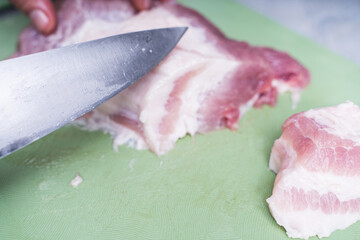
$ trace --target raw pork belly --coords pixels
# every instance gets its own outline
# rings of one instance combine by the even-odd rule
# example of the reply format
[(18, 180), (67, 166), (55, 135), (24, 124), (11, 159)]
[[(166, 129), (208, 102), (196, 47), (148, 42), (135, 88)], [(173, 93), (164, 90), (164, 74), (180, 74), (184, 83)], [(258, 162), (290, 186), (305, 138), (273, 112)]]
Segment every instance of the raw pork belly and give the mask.
[(59, 27), (55, 33), (47, 37), (42, 36), (34, 28), (28, 28), (20, 37), (19, 49), (15, 56), (22, 55), (121, 33), (157, 28), (180, 26), (189, 26), (189, 30), (169, 56), (156, 68), (136, 83), (95, 110), (84, 121), (88, 129), (101, 129), (111, 133), (114, 137), (114, 145), (128, 143), (139, 149), (149, 148), (159, 156), (173, 148), (176, 141), (187, 134), (206, 133), (212, 130), (226, 127), (236, 130), (239, 118), (252, 106), (260, 107), (265, 104), (275, 105), (278, 92), (290, 91), (297, 94), (309, 83), (309, 75), (307, 70), (287, 54), (269, 48), (253, 47), (246, 43), (228, 39), (211, 23), (195, 11), (173, 2), (156, 6), (150, 10), (137, 13), (128, 1), (114, 0), (64, 0), (58, 6)]
[(274, 144), (270, 160), (270, 169), (277, 173), (272, 196), (267, 200), (272, 214), (279, 225), (283, 225), (290, 237), (306, 238), (316, 235), (323, 237), (329, 236), (334, 230), (343, 229), (360, 219), (360, 111), (359, 107), (350, 102), (336, 106), (311, 110), (294, 115), (285, 121), (282, 127), (282, 135)]

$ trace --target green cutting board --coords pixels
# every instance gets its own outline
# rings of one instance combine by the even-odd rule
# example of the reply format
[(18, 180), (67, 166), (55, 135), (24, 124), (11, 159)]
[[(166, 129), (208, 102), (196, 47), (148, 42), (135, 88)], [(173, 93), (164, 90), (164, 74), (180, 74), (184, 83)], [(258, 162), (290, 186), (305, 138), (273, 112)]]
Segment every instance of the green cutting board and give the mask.
[[(285, 119), (296, 112), (311, 108), (338, 104), (348, 100), (360, 104), (360, 67), (332, 53), (320, 46), (229, 0), (183, 0), (182, 2), (200, 11), (217, 25), (231, 38), (248, 41), (252, 44), (270, 46), (290, 53), (305, 65), (312, 73), (312, 83), (303, 93), (301, 102), (296, 110), (291, 110), (290, 95), (281, 96), (275, 108), (265, 107), (258, 110), (253, 109), (241, 120), (237, 132), (222, 130), (204, 136), (186, 137), (178, 142), (174, 150), (160, 158), (148, 151), (139, 151), (123, 146), (117, 152), (113, 150), (109, 135), (98, 132), (85, 132), (69, 125), (0, 161), (0, 239), (65, 239), (69, 240), (110, 239), (244, 239), (248, 240), (265, 239), (287, 239), (284, 229), (278, 226), (270, 214), (265, 200), (271, 195), (275, 174), (268, 170), (268, 161), (273, 141), (281, 135), (280, 128)], [(0, 57), (3, 58), (14, 51), (18, 34), (28, 22), (24, 16), (16, 14), (0, 19)], [(360, 235), (360, 221), (345, 230), (334, 232), (329, 239), (358, 239)], [(83, 181), (76, 189), (68, 184), (78, 174), (82, 175)]]

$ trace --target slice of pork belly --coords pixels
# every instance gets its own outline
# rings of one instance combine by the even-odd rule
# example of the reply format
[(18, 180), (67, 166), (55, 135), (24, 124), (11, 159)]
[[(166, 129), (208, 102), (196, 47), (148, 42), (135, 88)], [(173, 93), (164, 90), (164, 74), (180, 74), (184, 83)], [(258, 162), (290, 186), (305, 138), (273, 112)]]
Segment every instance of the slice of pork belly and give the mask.
[[(128, 143), (139, 149), (148, 148), (160, 156), (173, 148), (176, 141), (187, 134), (204, 133), (224, 127), (236, 130), (239, 119), (245, 111), (253, 106), (259, 107), (265, 104), (275, 105), (278, 92), (290, 91), (297, 95), (309, 82), (309, 75), (307, 70), (287, 54), (269, 48), (253, 47), (246, 43), (228, 39), (213, 25), (197, 12), (173, 2), (161, 5), (137, 14), (128, 1), (114, 0), (91, 0), (73, 1), (67, 0), (58, 5), (59, 25), (55, 33), (47, 37), (42, 36), (33, 28), (27, 29), (20, 37), (19, 51), (14, 55), (17, 56), (126, 32), (166, 27), (189, 26), (188, 30), (177, 46), (160, 65), (133, 85), (98, 108), (81, 121), (90, 129), (95, 130), (100, 129), (111, 133), (114, 137), (114, 145)], [(141, 49), (150, 53), (153, 49)]]
[(276, 140), (272, 150), (270, 161), (270, 169), (277, 173), (272, 196), (267, 200), (271, 212), (278, 224), (284, 227), (290, 237), (306, 238), (317, 235), (322, 238), (328, 236), (337, 229), (343, 229), (360, 219), (360, 108), (351, 102), (347, 102), (338, 106), (316, 109), (296, 114), (286, 120), (282, 127), (282, 134), (280, 139)]

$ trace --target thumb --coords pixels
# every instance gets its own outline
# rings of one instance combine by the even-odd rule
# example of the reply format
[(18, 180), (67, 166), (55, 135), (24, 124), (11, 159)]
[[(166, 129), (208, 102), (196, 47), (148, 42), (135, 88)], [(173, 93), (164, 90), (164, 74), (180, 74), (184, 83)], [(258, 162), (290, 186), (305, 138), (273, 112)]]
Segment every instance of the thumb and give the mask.
[(11, 4), (12, 3), (18, 8), (29, 16), (32, 22), (38, 30), (44, 34), (49, 34), (56, 29), (56, 16), (54, 8), (50, 0), (10, 0)]
[(153, 0), (132, 0), (132, 2), (136, 9), (140, 11), (145, 10), (150, 8), (152, 1)]

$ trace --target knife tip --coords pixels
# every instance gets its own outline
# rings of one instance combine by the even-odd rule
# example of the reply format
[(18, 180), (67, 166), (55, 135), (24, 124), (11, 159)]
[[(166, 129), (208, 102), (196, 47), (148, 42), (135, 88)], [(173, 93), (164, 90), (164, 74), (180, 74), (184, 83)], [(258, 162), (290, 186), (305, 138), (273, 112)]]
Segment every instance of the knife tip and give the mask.
[(186, 32), (188, 29), (188, 27), (186, 26), (182, 26), (180, 27), (176, 27), (168, 28), (168, 30), (172, 32), (175, 37), (176, 35), (177, 40), (179, 41)]

